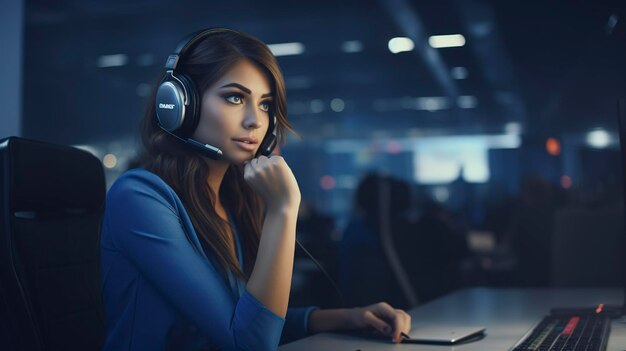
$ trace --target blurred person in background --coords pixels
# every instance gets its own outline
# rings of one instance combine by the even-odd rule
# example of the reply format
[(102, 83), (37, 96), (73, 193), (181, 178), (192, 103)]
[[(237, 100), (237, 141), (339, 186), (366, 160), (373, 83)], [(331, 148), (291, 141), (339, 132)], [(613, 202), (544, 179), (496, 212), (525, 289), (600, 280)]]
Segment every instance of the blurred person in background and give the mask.
[(432, 199), (428, 199), (422, 204), (421, 215), (417, 221), (410, 221), (396, 234), (397, 248), (416, 292), (421, 303), (427, 302), (452, 291), (462, 286), (460, 271), (461, 262), (469, 255), (465, 234), (451, 212)]
[[(403, 294), (384, 249), (381, 237), (381, 210), (388, 211), (391, 224), (392, 237), (405, 223), (401, 216), (409, 206), (409, 196), (408, 189), (397, 180), (375, 173), (369, 173), (360, 182), (357, 188), (354, 201), (354, 207), (343, 234), (340, 246), (339, 264), (342, 290), (346, 293), (346, 300), (353, 304), (365, 304), (382, 299), (390, 301), (395, 305), (408, 306), (408, 302)], [(381, 208), (380, 188), (384, 183), (389, 185), (390, 195), (389, 208)]]

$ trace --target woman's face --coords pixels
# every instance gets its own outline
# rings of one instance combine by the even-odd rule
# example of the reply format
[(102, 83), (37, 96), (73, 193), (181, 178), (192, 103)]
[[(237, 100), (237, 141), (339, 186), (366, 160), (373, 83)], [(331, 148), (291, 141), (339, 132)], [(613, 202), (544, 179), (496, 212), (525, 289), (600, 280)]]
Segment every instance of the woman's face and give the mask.
[(253, 158), (268, 128), (271, 108), (273, 100), (269, 79), (261, 69), (249, 60), (243, 59), (235, 64), (225, 75), (211, 86), (202, 94), (201, 113), (198, 126), (192, 136), (193, 139), (218, 147), (223, 153), (222, 159), (228, 163), (241, 164), (245, 161)]

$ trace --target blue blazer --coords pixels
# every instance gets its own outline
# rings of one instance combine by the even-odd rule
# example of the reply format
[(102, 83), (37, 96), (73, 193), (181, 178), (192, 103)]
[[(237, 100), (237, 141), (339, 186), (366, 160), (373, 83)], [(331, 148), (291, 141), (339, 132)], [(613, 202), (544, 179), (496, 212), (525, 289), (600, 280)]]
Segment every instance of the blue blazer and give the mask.
[[(188, 215), (176, 192), (158, 176), (144, 169), (133, 169), (120, 176), (108, 192), (101, 233), (101, 278), (106, 324), (106, 337), (104, 350), (212, 350), (275, 350), (281, 340), (285, 342), (306, 336), (308, 316), (315, 307), (301, 308), (289, 308), (285, 320), (272, 312), (245, 290), (245, 283), (230, 274), (226, 281), (205, 253)], [(235, 228), (235, 236), (240, 266), (243, 261), (238, 235)]]

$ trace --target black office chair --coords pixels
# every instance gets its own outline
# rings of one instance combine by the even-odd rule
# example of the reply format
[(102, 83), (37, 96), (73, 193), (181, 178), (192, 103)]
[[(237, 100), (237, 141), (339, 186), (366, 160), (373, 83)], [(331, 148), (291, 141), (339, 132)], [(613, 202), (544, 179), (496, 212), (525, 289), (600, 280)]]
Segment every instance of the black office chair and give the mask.
[(99, 160), (87, 152), (74, 148), (13, 137), (0, 140), (0, 185), (1, 189), (0, 230), (0, 306), (6, 319), (3, 323), (11, 339), (8, 346), (20, 350), (100, 350), (104, 339), (104, 323), (99, 274), (99, 232), (106, 191), (103, 170)]

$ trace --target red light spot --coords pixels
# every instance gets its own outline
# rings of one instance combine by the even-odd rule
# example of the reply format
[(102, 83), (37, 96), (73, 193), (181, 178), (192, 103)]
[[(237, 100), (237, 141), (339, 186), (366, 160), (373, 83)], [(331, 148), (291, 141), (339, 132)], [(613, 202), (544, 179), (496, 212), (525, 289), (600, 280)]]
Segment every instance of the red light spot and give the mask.
[(336, 183), (335, 179), (331, 176), (326, 175), (326, 176), (321, 177), (320, 181), (320, 185), (322, 189), (326, 190), (330, 190), (336, 187)]
[(564, 329), (561, 334), (564, 335), (570, 335), (573, 333), (577, 326), (580, 320), (580, 317), (576, 316), (573, 317), (572, 316), (568, 322), (568, 323)]
[(560, 155), (561, 151), (561, 146), (559, 141), (555, 138), (548, 138), (546, 142), (546, 149), (549, 154), (553, 156), (557, 156)]
[(386, 145), (386, 149), (388, 153), (392, 154), (396, 154), (400, 152), (402, 147), (400, 143), (396, 141), (391, 141)]
[(597, 307), (595, 312), (597, 313), (595, 314), (600, 314), (602, 311), (604, 307), (604, 304), (599, 304), (598, 307)]
[(562, 187), (565, 189), (569, 189), (572, 185), (572, 181), (571, 177), (567, 176), (568, 175), (563, 175), (561, 178), (560, 182)]

